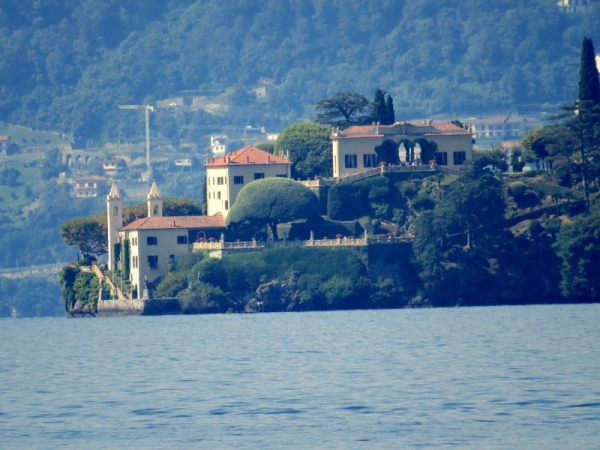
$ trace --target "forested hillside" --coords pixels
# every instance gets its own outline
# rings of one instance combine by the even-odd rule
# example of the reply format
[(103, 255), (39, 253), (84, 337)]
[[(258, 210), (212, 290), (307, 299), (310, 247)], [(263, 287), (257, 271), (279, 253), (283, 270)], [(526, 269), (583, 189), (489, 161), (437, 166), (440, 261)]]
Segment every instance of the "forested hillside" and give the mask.
[[(244, 123), (250, 115), (264, 125), (283, 126), (304, 117), (313, 117), (315, 101), (342, 91), (355, 91), (370, 95), (379, 86), (394, 96), (397, 118), (451, 114), (481, 114), (498, 111), (521, 111), (569, 102), (576, 96), (578, 51), (583, 35), (600, 41), (600, 4), (584, 14), (560, 14), (555, 0), (494, 0), (486, 2), (475, 0), (253, 0), (4, 0), (0, 5), (0, 120), (39, 128), (60, 130), (71, 135), (79, 146), (101, 143), (139, 131), (137, 115), (115, 114), (117, 104), (151, 102), (188, 90), (229, 93), (234, 106), (221, 118), (199, 113), (192, 123)], [(257, 104), (250, 90), (260, 77), (272, 78), (275, 83), (264, 100)], [(156, 115), (157, 127), (173, 128), (172, 120)]]

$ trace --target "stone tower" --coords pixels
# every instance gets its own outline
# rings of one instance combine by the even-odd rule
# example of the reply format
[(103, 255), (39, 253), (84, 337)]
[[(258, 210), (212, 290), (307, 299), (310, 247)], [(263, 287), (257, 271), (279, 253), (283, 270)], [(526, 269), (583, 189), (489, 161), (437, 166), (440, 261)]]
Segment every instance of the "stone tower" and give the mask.
[(150, 192), (147, 197), (148, 205), (148, 217), (163, 217), (163, 203), (162, 198), (158, 189), (155, 181), (153, 181), (152, 186)]
[(123, 226), (123, 215), (122, 200), (117, 186), (115, 182), (113, 182), (111, 189), (107, 197), (107, 217), (108, 239), (108, 264), (109, 270), (115, 270), (113, 266), (115, 257), (114, 252), (114, 244), (119, 242), (119, 231)]

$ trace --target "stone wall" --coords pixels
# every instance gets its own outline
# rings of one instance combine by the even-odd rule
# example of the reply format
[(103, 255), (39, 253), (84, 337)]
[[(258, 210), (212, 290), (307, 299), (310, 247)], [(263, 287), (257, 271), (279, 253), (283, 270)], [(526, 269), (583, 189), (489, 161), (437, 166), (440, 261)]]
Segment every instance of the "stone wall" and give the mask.
[(177, 299), (152, 299), (150, 300), (99, 300), (96, 314), (98, 317), (151, 315), (164, 315), (181, 314), (182, 310)]

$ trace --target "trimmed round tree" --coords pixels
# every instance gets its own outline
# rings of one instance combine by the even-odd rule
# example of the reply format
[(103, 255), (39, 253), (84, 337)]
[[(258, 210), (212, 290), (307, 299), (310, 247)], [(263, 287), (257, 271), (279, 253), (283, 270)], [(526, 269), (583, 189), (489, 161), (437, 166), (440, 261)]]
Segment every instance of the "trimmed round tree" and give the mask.
[(332, 175), (333, 164), (332, 159), (331, 129), (323, 125), (312, 123), (302, 123), (292, 125), (283, 130), (276, 142), (274, 152), (276, 154), (289, 154), (289, 159), (292, 163), (291, 169), (293, 178), (312, 179), (316, 176), (322, 176), (327, 177)]
[(272, 177), (254, 181), (245, 186), (240, 192), (226, 219), (226, 226), (268, 226), (272, 233), (274, 241), (278, 239), (276, 224), (311, 218), (318, 214), (319, 202), (315, 194), (309, 189), (300, 183), (286, 178), (276, 178)]

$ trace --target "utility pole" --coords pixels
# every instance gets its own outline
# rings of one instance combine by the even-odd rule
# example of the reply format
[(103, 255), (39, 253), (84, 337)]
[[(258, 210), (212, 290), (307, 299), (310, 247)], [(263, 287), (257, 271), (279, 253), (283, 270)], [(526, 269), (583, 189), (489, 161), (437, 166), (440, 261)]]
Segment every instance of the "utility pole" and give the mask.
[(146, 181), (149, 181), (151, 178), (150, 150), (150, 132), (149, 113), (154, 111), (153, 107), (149, 105), (120, 105), (117, 107), (121, 110), (145, 110), (145, 120), (146, 142), (146, 156), (147, 170)]

